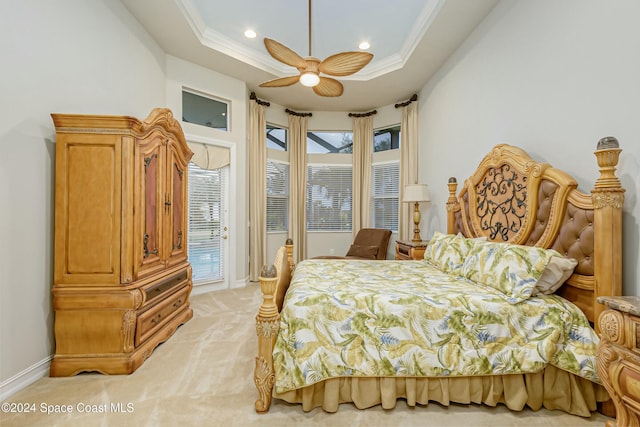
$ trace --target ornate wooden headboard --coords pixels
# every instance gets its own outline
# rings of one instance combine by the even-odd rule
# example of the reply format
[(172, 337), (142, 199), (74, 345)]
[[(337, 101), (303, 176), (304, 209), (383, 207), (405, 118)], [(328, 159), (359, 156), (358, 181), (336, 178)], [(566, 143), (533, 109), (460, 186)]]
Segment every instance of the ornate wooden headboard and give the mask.
[(604, 308), (595, 298), (604, 295), (621, 295), (622, 289), (622, 208), (625, 191), (614, 173), (621, 150), (616, 139), (609, 136), (599, 141), (595, 153), (600, 171), (600, 175), (589, 195), (578, 190), (576, 181), (568, 174), (552, 167), (547, 163), (536, 162), (522, 149), (504, 144), (496, 146), (482, 161), (474, 173), (465, 182), (457, 196), (457, 182), (454, 177), (449, 180), (449, 197), (447, 204), (449, 234), (461, 233), (467, 237), (486, 236), (489, 240), (556, 249), (560, 253), (579, 260), (574, 273), (557, 293), (571, 301), (583, 310), (590, 321), (596, 323), (597, 317)]

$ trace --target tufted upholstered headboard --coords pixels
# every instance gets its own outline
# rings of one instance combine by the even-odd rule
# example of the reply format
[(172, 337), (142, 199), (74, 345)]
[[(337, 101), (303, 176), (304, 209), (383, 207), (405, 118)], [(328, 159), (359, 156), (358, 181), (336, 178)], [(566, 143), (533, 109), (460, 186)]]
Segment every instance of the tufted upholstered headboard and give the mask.
[(600, 140), (595, 153), (600, 171), (600, 175), (589, 195), (578, 190), (576, 181), (568, 174), (545, 163), (533, 161), (523, 149), (504, 144), (495, 146), (484, 158), (476, 170), (465, 182), (458, 195), (456, 178), (449, 179), (449, 197), (447, 204), (449, 234), (461, 233), (467, 237), (486, 236), (489, 240), (556, 249), (560, 253), (578, 260), (574, 275), (556, 292), (581, 308), (591, 322), (596, 323), (597, 317), (604, 307), (595, 300), (600, 295), (621, 295), (622, 208), (624, 197), (624, 190), (614, 173), (621, 150), (616, 139), (610, 137)]

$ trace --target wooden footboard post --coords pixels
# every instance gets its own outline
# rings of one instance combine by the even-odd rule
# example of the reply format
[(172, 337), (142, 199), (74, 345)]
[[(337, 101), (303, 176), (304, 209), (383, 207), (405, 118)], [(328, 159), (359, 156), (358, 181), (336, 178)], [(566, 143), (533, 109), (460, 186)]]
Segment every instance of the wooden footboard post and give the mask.
[(279, 328), (280, 315), (279, 315), (275, 301), (275, 294), (278, 279), (275, 266), (268, 266), (263, 269), (259, 278), (261, 289), (263, 296), (263, 302), (256, 317), (256, 331), (258, 338), (258, 353), (254, 373), (254, 381), (259, 393), (259, 399), (255, 401), (255, 408), (257, 412), (267, 412), (270, 406), (273, 386), (275, 381), (273, 365), (273, 349)]
[[(600, 170), (600, 174), (591, 193), (594, 207), (594, 282), (596, 296), (618, 296), (622, 294), (622, 208), (624, 201), (624, 190), (615, 172), (621, 150), (618, 141), (612, 137), (606, 137), (599, 140), (595, 154)], [(594, 301), (594, 321), (596, 328), (596, 332), (599, 332), (599, 315), (606, 308), (601, 304)]]
[(285, 246), (287, 254), (287, 260), (289, 264), (290, 269), (291, 273), (294, 269), (295, 265), (293, 258), (293, 240), (289, 237), (286, 241)]

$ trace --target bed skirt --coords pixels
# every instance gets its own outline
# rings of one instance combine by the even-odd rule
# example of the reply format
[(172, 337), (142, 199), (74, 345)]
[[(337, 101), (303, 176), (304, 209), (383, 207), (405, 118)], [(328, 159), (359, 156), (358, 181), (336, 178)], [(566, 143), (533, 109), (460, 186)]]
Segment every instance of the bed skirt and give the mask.
[(494, 376), (434, 378), (395, 378), (391, 377), (371, 378), (346, 377), (331, 379), (303, 388), (279, 394), (274, 391), (273, 397), (291, 403), (301, 403), (304, 412), (320, 406), (327, 412), (336, 412), (340, 404), (351, 402), (360, 410), (380, 404), (385, 410), (394, 408), (398, 399), (405, 399), (408, 406), (427, 405), (431, 400), (447, 406), (451, 403), (467, 404), (474, 403), (492, 406), (502, 403), (512, 410), (519, 411), (526, 405), (535, 411), (543, 407), (551, 410), (558, 409), (574, 415), (589, 417), (597, 408), (597, 403), (609, 400), (609, 395), (604, 387), (550, 365), (541, 373)]

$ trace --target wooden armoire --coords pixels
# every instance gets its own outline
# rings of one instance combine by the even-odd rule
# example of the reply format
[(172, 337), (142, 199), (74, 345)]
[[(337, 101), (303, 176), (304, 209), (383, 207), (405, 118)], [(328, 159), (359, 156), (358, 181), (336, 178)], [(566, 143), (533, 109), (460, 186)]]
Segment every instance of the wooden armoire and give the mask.
[(169, 110), (157, 108), (143, 121), (127, 116), (111, 116), (52, 114), (56, 130), (55, 214), (53, 307), (55, 311), (55, 353), (50, 369), (50, 376), (69, 376), (85, 371), (95, 371), (107, 374), (128, 374), (137, 369), (151, 354), (156, 346), (168, 339), (178, 327), (193, 316), (188, 300), (192, 287), (191, 268), (187, 258), (187, 165), (193, 154), (187, 145), (180, 125)]

